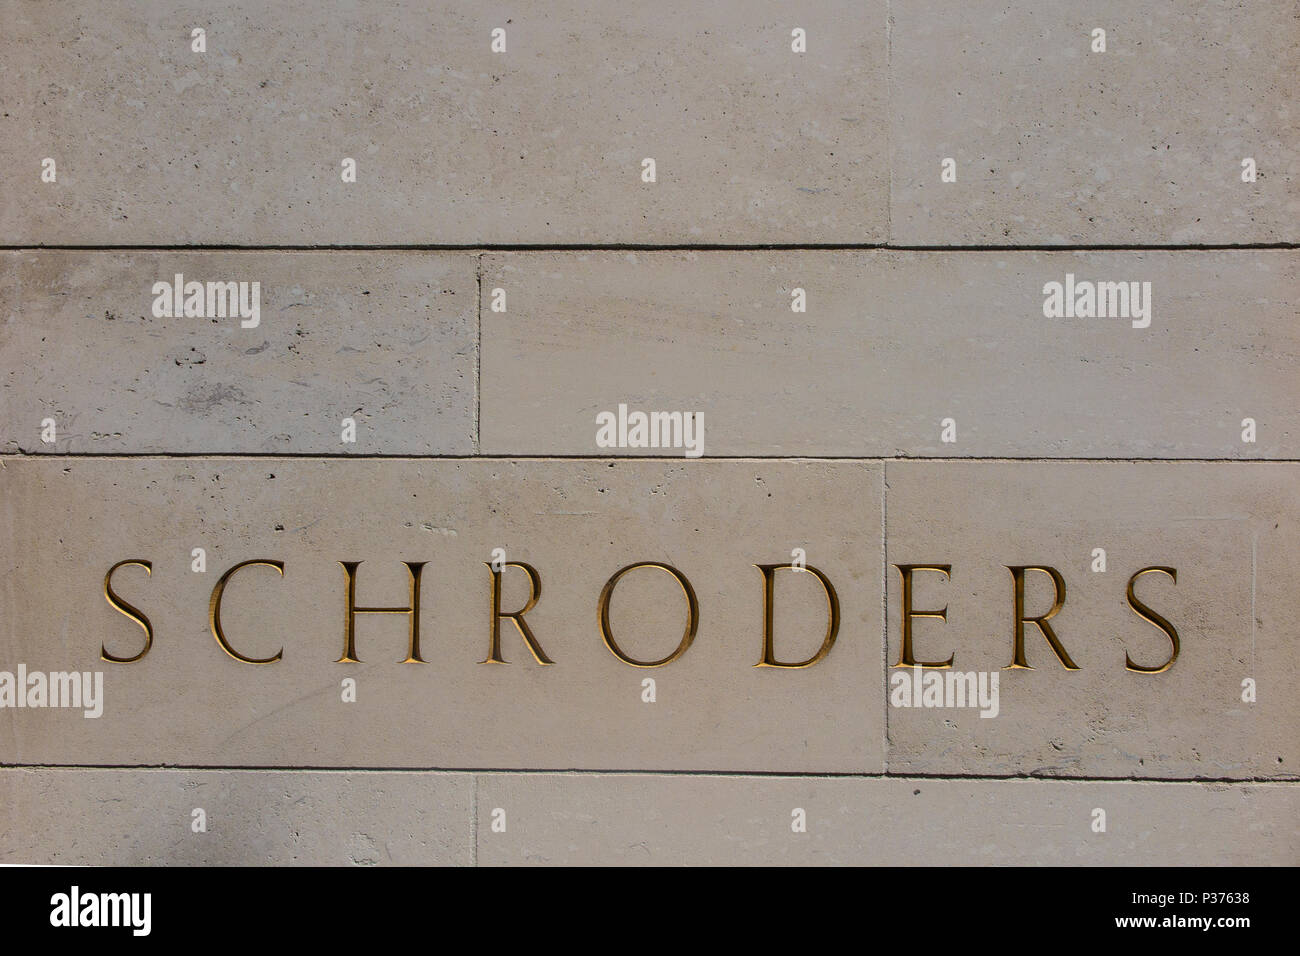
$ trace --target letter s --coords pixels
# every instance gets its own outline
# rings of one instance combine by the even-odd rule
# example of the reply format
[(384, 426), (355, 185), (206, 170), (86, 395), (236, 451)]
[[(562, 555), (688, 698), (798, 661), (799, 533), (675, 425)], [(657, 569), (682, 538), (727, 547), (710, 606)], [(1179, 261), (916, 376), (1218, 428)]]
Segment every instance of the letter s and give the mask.
[(112, 588), (111, 579), (114, 573), (123, 566), (140, 566), (146, 570), (147, 575), (151, 577), (151, 562), (146, 560), (128, 559), (117, 563), (110, 568), (104, 577), (104, 590), (106, 599), (111, 606), (140, 625), (145, 633), (145, 641), (143, 647), (136, 655), (129, 657), (118, 657), (107, 651), (106, 645), (101, 644), (101, 658), (106, 661), (117, 663), (131, 663), (142, 659), (151, 648), (153, 640), (153, 629), (150, 621), (140, 610), (120, 598)]
[(1138, 615), (1166, 633), (1172, 644), (1171, 654), (1167, 662), (1157, 667), (1148, 667), (1135, 664), (1126, 651), (1126, 669), (1138, 673), (1159, 673), (1169, 669), (1178, 657), (1180, 650), (1180, 642), (1178, 634), (1172, 624), (1161, 615), (1148, 607), (1135, 596), (1134, 584), (1138, 578), (1145, 574), (1158, 572), (1168, 574), (1176, 585), (1176, 568), (1153, 566), (1138, 571), (1130, 579), (1127, 586), (1127, 599), (1130, 606)]

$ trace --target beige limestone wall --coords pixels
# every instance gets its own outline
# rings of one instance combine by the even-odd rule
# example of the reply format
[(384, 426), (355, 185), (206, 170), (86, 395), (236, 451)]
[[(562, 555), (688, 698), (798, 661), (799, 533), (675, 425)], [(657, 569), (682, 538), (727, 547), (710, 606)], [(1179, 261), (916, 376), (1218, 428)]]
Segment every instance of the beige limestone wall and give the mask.
[(940, 11), (922, 2), (555, 3), (164, 3), (0, 1), (0, 642), (0, 863), (437, 865), (688, 864), (1292, 864), (1300, 862), (1300, 656), (1292, 579), (1300, 556), (1297, 187), (1300, 22), (1288, 3), (967, 3)]

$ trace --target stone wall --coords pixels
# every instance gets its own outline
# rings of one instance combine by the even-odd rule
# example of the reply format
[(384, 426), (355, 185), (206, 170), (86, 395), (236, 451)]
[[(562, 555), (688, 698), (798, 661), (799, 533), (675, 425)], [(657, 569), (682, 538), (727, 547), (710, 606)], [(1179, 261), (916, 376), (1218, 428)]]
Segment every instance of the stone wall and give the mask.
[(119, 864), (893, 863), (1294, 864), (1300, 861), (1300, 657), (1292, 576), (1300, 561), (1300, 111), (1300, 18), (1286, 3), (968, 2), (941, 9), (919, 0), (485, 3), (1, 1), (0, 164), (0, 862)]

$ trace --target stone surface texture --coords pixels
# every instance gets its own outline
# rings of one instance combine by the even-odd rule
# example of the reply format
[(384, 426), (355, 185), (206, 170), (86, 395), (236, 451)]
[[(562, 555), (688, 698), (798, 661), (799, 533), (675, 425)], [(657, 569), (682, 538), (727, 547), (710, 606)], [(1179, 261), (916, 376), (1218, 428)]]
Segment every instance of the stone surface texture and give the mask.
[[(1294, 865), (1300, 862), (1300, 661), (1294, 580), (1300, 557), (1300, 11), (1294, 0), (965, 0), (419, 2), (330, 0), (0, 0), (0, 864), (157, 865)], [(258, 283), (258, 318), (208, 313), (206, 283)], [(966, 676), (997, 687), (997, 710), (924, 696)], [(203, 309), (155, 312), (155, 283), (204, 282)], [(617, 427), (620, 410), (668, 424), (658, 446)], [(96, 703), (50, 708), (49, 674), (60, 696), (103, 679)], [(1016, 567), (1023, 571), (1024, 660), (1016, 658)], [(899, 667), (906, 619), (915, 660), (952, 667)], [(948, 568), (914, 571), (907, 619), (899, 565)], [(692, 416), (693, 434), (672, 435), (672, 415)]]

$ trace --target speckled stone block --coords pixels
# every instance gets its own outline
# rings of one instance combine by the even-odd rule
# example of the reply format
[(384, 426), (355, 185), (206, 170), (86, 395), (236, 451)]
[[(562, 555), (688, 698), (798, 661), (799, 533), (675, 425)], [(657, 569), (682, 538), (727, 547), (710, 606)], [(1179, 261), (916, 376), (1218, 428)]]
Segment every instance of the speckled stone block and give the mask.
[[(1059, 0), (975, 0), (938, 9), (923, 0), (891, 0), (891, 242), (934, 245), (1228, 244), (1300, 241), (1300, 113), (1300, 21), (1294, 4), (1211, 0), (1191, 5), (1173, 0), (1104, 0), (1082, 4)], [(956, 162), (956, 182), (941, 181), (943, 159)], [(1243, 183), (1243, 159), (1255, 161), (1256, 181)], [(1092, 52), (1097, 28), (1105, 31), (1105, 52)]]
[[(177, 453), (404, 454), (465, 454), (474, 451), (476, 409), (477, 289), (473, 255), (428, 253), (176, 252), (43, 252), (0, 254), (0, 450), (40, 454)], [(156, 315), (154, 283), (176, 284), (203, 283), (203, 312), (208, 313), (207, 284), (245, 282), (246, 302), (260, 301), (255, 327), (230, 309), (224, 285), (213, 298), (211, 315)], [(345, 418), (355, 422), (355, 442), (344, 442)], [(53, 441), (45, 442), (47, 420), (54, 422)]]
[[(76, 0), (55, 4), (4, 0), (6, 83), (0, 120), (0, 241), (6, 243), (318, 245), (356, 244), (884, 242), (889, 194), (885, 0), (833, 0), (795, 9), (780, 0), (735, 0), (721, 5), (672, 0), (645, 5), (566, 0), (541, 6), (504, 2), (355, 3), (241, 0), (221, 3)], [(56, 160), (57, 182), (41, 183), (42, 159)], [(206, 53), (192, 52), (192, 29), (205, 29)], [(807, 53), (792, 52), (795, 28), (806, 31)], [(643, 182), (643, 159), (655, 160), (655, 182)], [(355, 182), (344, 182), (343, 160), (356, 161)], [(505, 52), (492, 52), (495, 29), (504, 30)]]
[[(1214, 785), (1179, 783), (1113, 782), (713, 776), (491, 774), (478, 777), (477, 845), (479, 865), (852, 865), (856, 866), (1121, 865), (1293, 865), (1300, 856), (1300, 833), (1294, 823), (1300, 808), (1300, 787), (1292, 784)], [(1097, 809), (1105, 811), (1105, 833), (1092, 830)], [(505, 812), (505, 832), (491, 829), (495, 811)]]
[[(492, 454), (685, 455), (683, 450), (598, 445), (600, 412), (690, 412), (702, 415), (704, 456), (815, 456), (1183, 458), (1300, 458), (1300, 436), (1291, 411), (1296, 397), (1296, 356), (1300, 354), (1300, 311), (1293, 291), (1300, 286), (1300, 255), (1293, 251), (920, 253), (873, 251), (515, 253), (483, 256), (481, 450)], [(1125, 283), (1129, 315), (1045, 316), (1050, 282), (1073, 289), (1072, 304), (1086, 306), (1089, 284), (1097, 301), (1111, 314), (1123, 311), (1124, 297), (1097, 299), (1101, 282)], [(1254, 442), (1243, 442), (1243, 420), (1255, 421)], [(494, 290), (504, 293), (505, 312), (493, 311)], [(806, 312), (792, 311), (801, 289)]]
[(7, 812), (0, 819), (0, 862), (84, 866), (277, 866), (470, 865), (474, 857), (472, 830), (473, 777), (464, 774), (371, 772), (4, 769), (0, 771), (0, 795)]
[[(1300, 557), (1300, 465), (1286, 463), (889, 462), (887, 469), (887, 553), (889, 565), (889, 770), (897, 773), (1295, 780), (1300, 776), (1300, 703), (1291, 689), (1300, 674), (1291, 572)], [(914, 661), (951, 662), (953, 673), (989, 672), (999, 676), (1000, 705), (995, 718), (968, 707), (894, 706), (892, 683), (901, 669), (902, 577), (897, 565), (950, 565), (950, 572), (913, 572), (913, 611), (946, 612), (946, 619), (914, 618)], [(1062, 576), (1064, 604), (1047, 622), (1076, 670), (1068, 668), (1035, 624), (1024, 625), (1024, 661), (1031, 669), (1007, 669), (1015, 659), (1015, 583), (1010, 567), (1051, 567)], [(1027, 618), (1049, 613), (1059, 595), (1048, 572), (1025, 572), (1023, 612)], [(1149, 612), (1163, 618), (1179, 635), (1179, 656), (1163, 673), (1139, 673), (1126, 664), (1158, 669), (1171, 659), (1174, 643)], [(1175, 572), (1150, 572), (1133, 583), (1133, 596), (1149, 613), (1139, 614), (1127, 593), (1135, 573), (1154, 566)], [(1248, 679), (1253, 685), (1254, 702), (1245, 700)]]
[[(883, 769), (881, 465), (852, 462), (728, 462), (412, 460), (7, 458), (0, 461), (0, 607), (0, 670), (103, 672), (103, 715), (87, 719), (79, 709), (0, 708), (0, 763), (288, 767), (624, 769), (825, 772), (878, 772)], [(695, 636), (679, 657), (660, 667), (635, 667), (614, 655), (601, 634), (601, 593), (619, 569), (646, 560), (671, 565), (689, 582), (697, 605)], [(823, 661), (801, 669), (754, 666), (764, 657), (764, 575), (753, 565), (789, 563), (797, 547), (838, 593), (839, 634)], [(609, 631), (625, 656), (647, 664), (668, 657), (682, 644), (690, 611), (684, 588), (664, 569), (640, 568), (621, 577), (608, 598)], [(774, 584), (773, 640), (779, 661), (806, 662), (823, 646), (829, 621), (828, 597), (813, 573), (784, 572)], [(501, 663), (490, 663), (494, 549), (535, 569), (542, 589), (524, 619), (550, 664), (539, 663), (510, 619), (501, 620)], [(339, 562), (356, 562), (356, 607), (412, 607), (409, 563), (421, 562), (419, 663), (410, 663), (410, 614), (355, 614), (355, 663), (344, 663), (348, 576)], [(105, 572), (123, 560), (148, 560), (153, 567), (122, 566), (112, 578), (113, 593), (148, 617), (155, 637), (148, 654), (135, 663), (106, 663), (100, 652), (131, 658), (145, 645), (145, 629), (106, 600)], [(214, 590), (231, 567), (253, 559), (283, 562), (234, 571), (219, 598), (220, 624), (231, 648), (248, 659), (283, 658), (261, 665), (239, 661), (218, 644), (210, 619)], [(502, 571), (501, 612), (524, 609), (531, 592), (525, 568)], [(205, 548), (205, 572), (194, 572), (194, 548)]]

